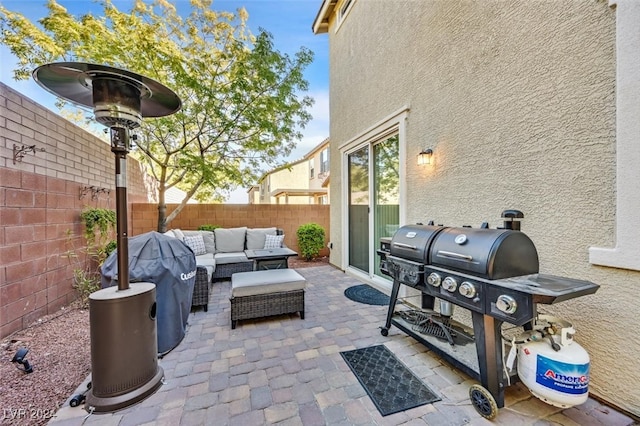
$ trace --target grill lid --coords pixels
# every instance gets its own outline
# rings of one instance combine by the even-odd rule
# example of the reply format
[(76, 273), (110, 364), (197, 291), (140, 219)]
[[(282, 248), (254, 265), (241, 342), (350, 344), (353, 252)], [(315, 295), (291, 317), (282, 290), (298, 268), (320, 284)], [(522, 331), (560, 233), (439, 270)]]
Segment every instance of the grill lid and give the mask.
[(436, 236), (431, 248), (430, 259), (432, 265), (450, 269), (491, 280), (500, 279), (537, 273), (539, 269), (538, 255), (535, 246), (528, 236), (519, 231), (504, 229), (452, 228), (446, 228)]
[(436, 235), (445, 228), (441, 226), (421, 225), (406, 225), (399, 228), (395, 233), (391, 241), (390, 254), (402, 258), (425, 264), (429, 263), (428, 255), (431, 243)]

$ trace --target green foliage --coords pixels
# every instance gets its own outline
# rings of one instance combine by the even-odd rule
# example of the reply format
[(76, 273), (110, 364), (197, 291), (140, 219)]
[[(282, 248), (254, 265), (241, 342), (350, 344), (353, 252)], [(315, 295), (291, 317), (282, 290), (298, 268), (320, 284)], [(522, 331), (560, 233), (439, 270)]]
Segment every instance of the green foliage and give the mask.
[(197, 229), (199, 230), (210, 231), (214, 231), (214, 229), (219, 228), (221, 227), (219, 225), (207, 224), (202, 224), (204, 225), (200, 225)]
[(71, 230), (67, 230), (66, 236), (67, 240), (67, 250), (60, 255), (76, 266), (73, 271), (73, 287), (78, 293), (79, 300), (84, 307), (88, 306), (89, 295), (100, 288), (100, 268), (110, 253), (117, 248), (117, 244), (115, 240), (110, 239), (110, 235), (115, 232), (116, 224), (116, 216), (115, 211), (101, 208), (86, 208), (80, 213), (80, 218), (85, 227), (84, 235), (86, 246), (83, 250), (76, 249), (74, 235)]
[[(302, 46), (293, 57), (274, 49), (273, 36), (262, 28), (255, 36), (247, 28), (248, 12), (242, 7), (234, 13), (213, 10), (212, 0), (191, 0), (191, 14), (181, 17), (169, 0), (136, 0), (129, 12), (119, 11), (110, 0), (97, 0), (103, 9), (101, 16), (73, 16), (54, 0), (48, 0), (48, 14), (35, 25), (25, 17), (0, 6), (0, 43), (6, 45), (18, 59), (19, 65), (13, 72), (16, 79), (29, 79), (34, 68), (48, 62), (73, 60), (120, 67), (145, 75), (171, 87), (182, 99), (182, 109), (171, 116), (143, 120), (132, 155), (139, 159), (159, 182), (158, 232), (163, 232), (190, 198), (211, 201), (223, 200), (236, 186), (250, 186), (263, 171), (279, 166), (280, 159), (288, 155), (302, 137), (301, 131), (311, 118), (308, 111), (314, 101), (303, 93), (309, 89), (302, 72), (313, 61), (313, 52)], [(172, 186), (186, 191), (186, 197), (172, 212), (167, 212), (164, 194)]]
[(110, 231), (114, 231), (116, 227), (116, 213), (114, 210), (99, 208), (85, 208), (80, 215), (81, 220), (85, 226), (85, 237), (89, 246), (95, 246), (96, 244), (103, 245), (105, 240), (108, 236)]
[(318, 256), (320, 250), (324, 247), (325, 231), (323, 227), (315, 223), (309, 223), (300, 226), (297, 231), (298, 245), (300, 251), (303, 258), (308, 261)]
[(110, 240), (104, 247), (103, 252), (104, 250), (104, 255), (105, 259), (114, 251), (116, 250), (117, 246), (117, 241), (115, 240)]

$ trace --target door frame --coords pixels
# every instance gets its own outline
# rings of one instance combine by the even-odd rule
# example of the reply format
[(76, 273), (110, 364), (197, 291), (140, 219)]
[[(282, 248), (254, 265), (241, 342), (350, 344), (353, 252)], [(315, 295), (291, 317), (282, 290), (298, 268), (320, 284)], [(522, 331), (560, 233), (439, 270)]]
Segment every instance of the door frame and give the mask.
[(371, 283), (383, 288), (390, 289), (392, 281), (375, 275), (374, 260), (380, 242), (372, 241), (374, 233), (374, 224), (371, 219), (372, 205), (373, 178), (372, 167), (369, 168), (369, 218), (368, 223), (370, 247), (369, 260), (369, 273), (364, 273), (360, 270), (349, 266), (349, 198), (347, 181), (349, 183), (348, 155), (366, 146), (370, 148), (369, 163), (371, 167), (373, 161), (372, 148), (374, 144), (393, 134), (398, 134), (399, 172), (399, 221), (401, 226), (406, 223), (406, 144), (406, 123), (409, 113), (409, 107), (405, 106), (379, 121), (363, 132), (338, 147), (340, 154), (342, 169), (341, 183), (343, 182), (341, 194), (341, 223), (342, 257), (341, 262), (346, 272), (361, 280)]

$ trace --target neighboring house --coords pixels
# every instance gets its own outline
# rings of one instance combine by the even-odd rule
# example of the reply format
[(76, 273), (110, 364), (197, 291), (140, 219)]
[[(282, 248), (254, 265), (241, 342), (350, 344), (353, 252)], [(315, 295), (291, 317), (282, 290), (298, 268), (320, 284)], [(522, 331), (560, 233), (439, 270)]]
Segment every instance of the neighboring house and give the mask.
[[(591, 354), (591, 394), (640, 417), (640, 372), (638, 365), (640, 319), (637, 296), (640, 283), (640, 93), (640, 3), (628, 0), (592, 1), (415, 1), (323, 0), (312, 28), (316, 34), (329, 34), (331, 173), (334, 177), (331, 195), (331, 263), (358, 277), (388, 287), (391, 282), (380, 274), (376, 253), (380, 236), (391, 235), (397, 226), (417, 222), (476, 227), (486, 220), (492, 228), (501, 225), (500, 211), (518, 208), (526, 215), (521, 229), (532, 239), (539, 253), (541, 272), (593, 281), (601, 286), (596, 294), (538, 308), (571, 321), (577, 330), (576, 340)], [(434, 150), (431, 165), (417, 165), (417, 154), (426, 148)]]
[(325, 139), (302, 158), (298, 160), (279, 167), (266, 173), (259, 179), (258, 184), (248, 190), (250, 203), (261, 204), (329, 204), (329, 139)]
[[(186, 192), (176, 187), (171, 187), (165, 191), (165, 202), (168, 204), (178, 204), (182, 202), (186, 195)], [(186, 204), (196, 204), (199, 202), (192, 198)]]

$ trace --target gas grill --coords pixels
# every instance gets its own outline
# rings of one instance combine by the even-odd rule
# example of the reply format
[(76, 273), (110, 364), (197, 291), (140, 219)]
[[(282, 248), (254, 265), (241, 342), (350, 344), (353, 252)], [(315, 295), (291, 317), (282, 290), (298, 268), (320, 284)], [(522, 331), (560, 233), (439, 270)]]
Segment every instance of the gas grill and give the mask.
[[(591, 282), (569, 278), (540, 274), (537, 250), (528, 236), (521, 232), (518, 219), (524, 217), (518, 210), (506, 210), (502, 215), (505, 220), (503, 229), (489, 229), (485, 223), (479, 228), (426, 225), (409, 225), (399, 228), (391, 240), (383, 240), (378, 254), (381, 259), (381, 271), (394, 279), (386, 323), (380, 332), (386, 337), (392, 324), (423, 343), (454, 365), (482, 383), (470, 395), (477, 412), (488, 418), (494, 418), (498, 408), (504, 407), (504, 389), (516, 376), (515, 372), (505, 373), (503, 356), (502, 323), (528, 328), (537, 316), (537, 304), (551, 304), (594, 293), (600, 287)], [(402, 311), (396, 312), (396, 305), (401, 284), (420, 290), (422, 297), (422, 308), (428, 313), (426, 322), (431, 327), (417, 327), (408, 321)], [(451, 319), (454, 304), (471, 311), (473, 331)], [(436, 299), (440, 304), (439, 314), (433, 310)], [(466, 341), (455, 337), (467, 337)]]

